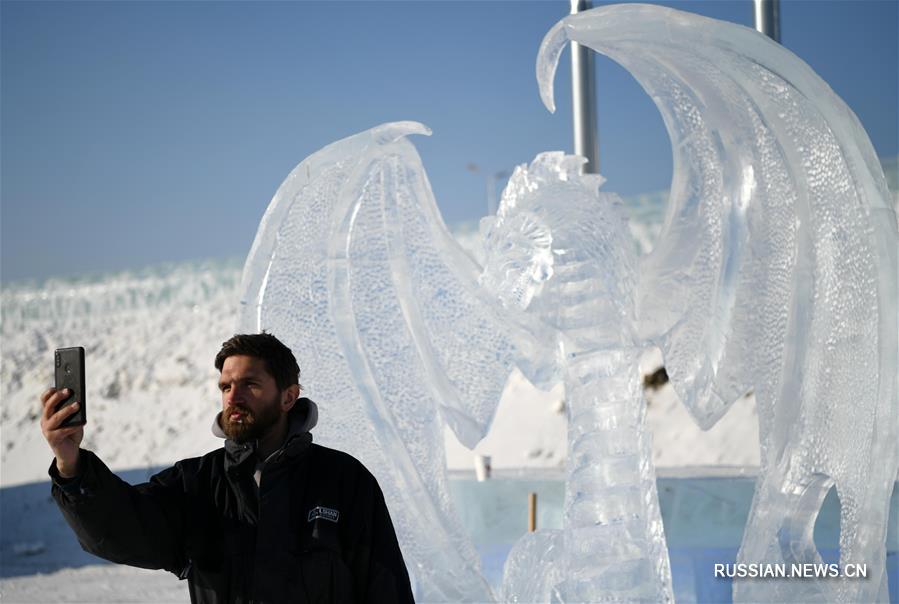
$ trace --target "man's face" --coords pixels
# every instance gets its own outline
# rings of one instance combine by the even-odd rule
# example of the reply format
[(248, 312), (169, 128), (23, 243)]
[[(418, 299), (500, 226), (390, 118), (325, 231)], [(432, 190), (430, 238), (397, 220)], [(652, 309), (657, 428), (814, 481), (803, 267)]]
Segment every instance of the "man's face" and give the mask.
[(223, 411), (221, 417), (221, 427), (229, 439), (242, 443), (260, 439), (275, 425), (286, 411), (282, 406), (286, 393), (279, 390), (274, 379), (267, 371), (265, 361), (251, 356), (235, 355), (225, 359), (220, 376), (219, 387), (222, 394)]

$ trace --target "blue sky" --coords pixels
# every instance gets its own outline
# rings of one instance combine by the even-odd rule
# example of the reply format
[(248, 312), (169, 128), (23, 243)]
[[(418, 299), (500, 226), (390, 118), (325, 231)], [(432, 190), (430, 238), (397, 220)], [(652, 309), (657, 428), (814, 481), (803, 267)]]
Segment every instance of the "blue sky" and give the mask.
[[(485, 176), (530, 160), (540, 150), (571, 150), (570, 84), (566, 52), (556, 82), (558, 113), (551, 115), (539, 103), (533, 65), (542, 35), (568, 11), (568, 2), (1, 2), (0, 9), (0, 276), (4, 281), (108, 271), (188, 259), (245, 256), (270, 197), (295, 164), (328, 143), (387, 121), (414, 119), (433, 128), (433, 137), (415, 139), (447, 223), (476, 219), (485, 213)], [(899, 2), (895, 1), (782, 1), (782, 42), (817, 71), (860, 117), (881, 157), (899, 153)], [(670, 147), (660, 117), (648, 97), (622, 68), (603, 57), (596, 57), (601, 171), (609, 179), (605, 189), (627, 195), (667, 188), (671, 175)], [(752, 2), (746, 0), (660, 3), (752, 27)]]

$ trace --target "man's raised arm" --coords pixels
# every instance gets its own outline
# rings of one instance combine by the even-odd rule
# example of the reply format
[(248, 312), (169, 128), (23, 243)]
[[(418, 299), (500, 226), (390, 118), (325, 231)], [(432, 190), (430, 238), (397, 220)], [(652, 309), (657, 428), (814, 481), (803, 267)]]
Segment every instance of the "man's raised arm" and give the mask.
[(146, 568), (165, 569), (178, 574), (187, 566), (183, 545), (183, 489), (178, 466), (171, 468), (153, 477), (149, 483), (133, 486), (116, 476), (94, 453), (80, 448), (85, 426), (61, 427), (62, 422), (79, 408), (76, 403), (55, 411), (56, 407), (69, 393), (51, 388), (42, 394), (41, 430), (55, 457), (48, 471), (53, 481), (52, 494), (66, 520), (75, 532), (81, 545), (86, 551), (113, 562)]

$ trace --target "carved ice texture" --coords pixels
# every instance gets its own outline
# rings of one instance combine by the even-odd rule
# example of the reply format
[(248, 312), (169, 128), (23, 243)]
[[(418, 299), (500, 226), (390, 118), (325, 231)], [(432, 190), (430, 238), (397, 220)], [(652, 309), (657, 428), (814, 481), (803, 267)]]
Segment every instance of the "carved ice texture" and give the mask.
[(526, 309), (554, 332), (554, 339), (545, 343), (555, 348), (565, 386), (569, 421), (567, 475), (562, 535), (552, 531), (529, 537), (516, 548), (507, 563), (503, 598), (513, 601), (547, 601), (551, 598), (566, 602), (621, 601), (672, 601), (670, 569), (659, 507), (638, 364), (641, 354), (634, 331), (636, 261), (620, 199), (616, 195), (598, 193), (601, 176), (579, 174), (584, 159), (559, 153), (543, 153), (530, 164), (516, 168), (502, 196), (496, 218), (483, 218), (481, 227), (485, 245), (485, 263), (480, 283), (509, 307)]
[(562, 49), (570, 39), (614, 59), (636, 78), (658, 106), (672, 142), (674, 172), (665, 225), (654, 250), (641, 264), (638, 316), (641, 335), (659, 343), (672, 384), (700, 426), (711, 427), (744, 392), (754, 389), (760, 422), (761, 470), (738, 562), (797, 563), (821, 561), (812, 538), (817, 513), (828, 490), (834, 485), (841, 503), (840, 563), (866, 563), (870, 579), (734, 581), (736, 601), (886, 601), (885, 545), (889, 498), (899, 467), (899, 405), (897, 391), (897, 232), (885, 179), (870, 141), (856, 116), (803, 61), (778, 44), (748, 28), (661, 7), (635, 4), (607, 6), (563, 19), (545, 37), (536, 69), (544, 102), (552, 110), (552, 78)]
[(541, 602), (561, 602), (561, 596), (556, 588), (564, 578), (564, 531), (555, 529), (539, 529), (534, 532), (527, 533), (516, 542), (510, 552), (504, 565), (502, 592), (501, 602), (520, 604), (531, 604)]
[[(376, 475), (385, 495), (419, 601), (480, 602), (493, 600), (471, 541), (456, 517), (447, 489), (443, 427), (445, 420), (465, 444), (472, 446), (484, 436), (516, 358), (539, 359), (539, 350), (530, 333), (508, 329), (515, 324), (514, 313), (504, 312), (495, 300), (484, 301), (477, 284), (478, 267), (454, 241), (441, 220), (417, 152), (404, 136), (430, 133), (421, 123), (390, 123), (337, 142), (310, 156), (294, 169), (276, 193), (263, 218), (244, 269), (239, 331), (270, 331), (292, 348), (302, 369), (304, 389), (322, 408), (315, 441), (339, 448), (357, 457)], [(540, 378), (538, 365), (521, 364), (536, 379)]]

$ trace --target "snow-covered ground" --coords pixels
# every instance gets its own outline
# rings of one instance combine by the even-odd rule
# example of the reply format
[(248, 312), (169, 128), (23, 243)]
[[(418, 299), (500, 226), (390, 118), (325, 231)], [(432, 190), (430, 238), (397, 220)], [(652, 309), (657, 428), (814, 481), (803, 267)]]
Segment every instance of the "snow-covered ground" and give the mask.
[[(450, 470), (474, 470), (474, 454), (490, 457), (493, 470), (540, 469), (563, 468), (566, 455), (567, 424), (563, 409), (564, 394), (560, 386), (547, 393), (536, 389), (517, 372), (510, 378), (489, 434), (472, 451), (459, 444), (450, 431), (446, 432), (447, 463)], [(692, 420), (669, 384), (658, 390), (647, 390), (648, 422), (653, 434), (653, 459), (658, 468), (677, 468), (707, 466), (751, 467), (759, 464), (758, 427), (754, 398), (750, 396), (739, 400), (723, 418), (709, 432), (702, 431)], [(656, 369), (658, 354), (649, 353), (644, 364), (645, 368)]]
[(10, 578), (0, 580), (0, 596), (3, 602), (28, 603), (70, 602), (89, 603), (101, 602), (114, 603), (139, 602), (165, 604), (191, 602), (185, 585), (169, 573), (108, 564), (100, 564), (78, 568), (66, 568), (55, 572)]

